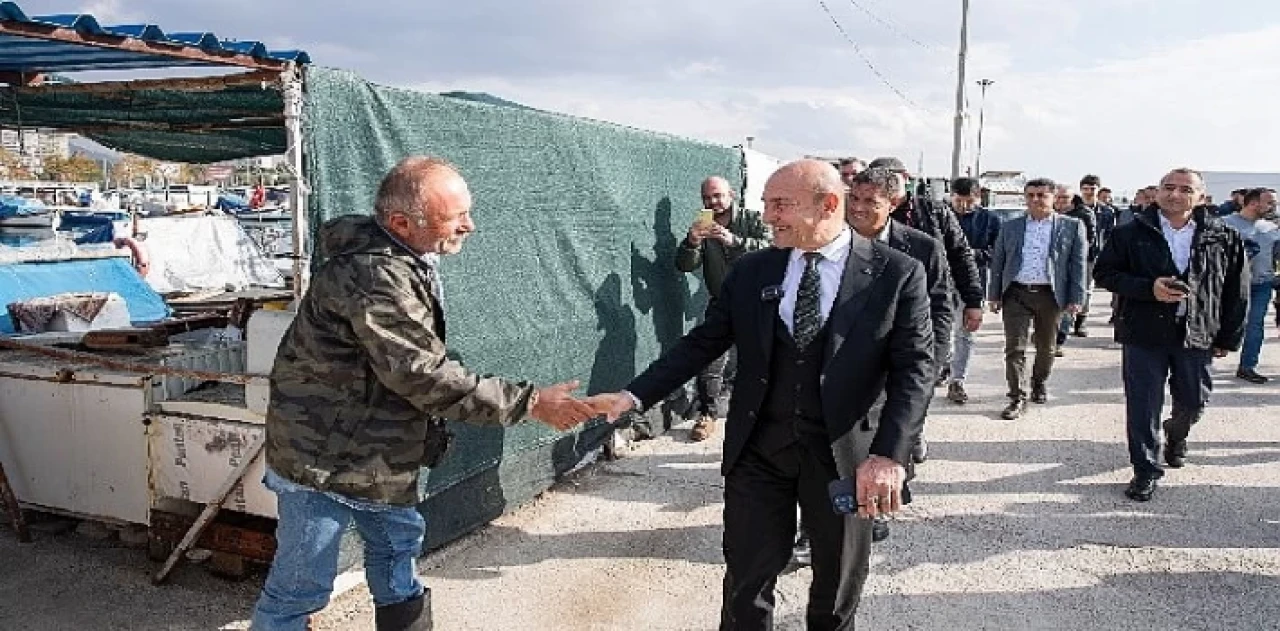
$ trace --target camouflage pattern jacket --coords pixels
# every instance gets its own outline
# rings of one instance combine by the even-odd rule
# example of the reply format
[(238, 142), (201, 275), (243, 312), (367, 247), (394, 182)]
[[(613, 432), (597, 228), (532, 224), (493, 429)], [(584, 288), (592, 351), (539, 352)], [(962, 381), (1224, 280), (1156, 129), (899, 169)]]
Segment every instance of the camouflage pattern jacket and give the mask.
[(326, 261), (314, 276), (279, 347), (271, 375), (271, 393), (266, 422), (266, 460), (269, 467), (288, 480), (323, 491), (395, 505), (413, 505), (421, 500), (419, 478), (422, 468), (434, 466), (443, 455), (449, 438), (442, 419), (505, 425), (525, 418), (533, 386), (475, 374), (446, 356), (443, 312), (431, 289), (431, 266), (389, 236), (371, 217), (350, 215), (332, 220), (321, 227), (320, 246)]

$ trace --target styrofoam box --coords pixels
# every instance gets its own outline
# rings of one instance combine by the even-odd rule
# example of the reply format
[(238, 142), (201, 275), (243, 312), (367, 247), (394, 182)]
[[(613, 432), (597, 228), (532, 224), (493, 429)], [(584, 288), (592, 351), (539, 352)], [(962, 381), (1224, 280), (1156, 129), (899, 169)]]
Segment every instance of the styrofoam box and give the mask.
[(106, 302), (92, 321), (86, 320), (64, 309), (58, 310), (46, 327), (46, 331), (65, 332), (76, 332), (117, 328), (127, 328), (132, 325), (126, 301), (119, 294), (109, 293)]
[[(295, 312), (289, 311), (257, 310), (250, 318), (247, 329), (247, 343), (246, 372), (250, 374), (265, 375), (270, 374), (280, 342), (295, 316)], [(247, 385), (245, 390), (246, 406), (252, 411), (265, 416), (267, 410), (269, 395), (269, 385), (252, 383)]]

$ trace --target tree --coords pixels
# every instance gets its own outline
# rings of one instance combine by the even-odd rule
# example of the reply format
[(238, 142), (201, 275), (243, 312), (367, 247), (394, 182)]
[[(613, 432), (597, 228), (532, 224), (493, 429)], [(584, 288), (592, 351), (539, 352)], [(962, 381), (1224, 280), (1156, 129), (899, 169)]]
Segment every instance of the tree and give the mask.
[(158, 165), (154, 160), (134, 155), (126, 155), (113, 166), (109, 176), (116, 186), (132, 187), (137, 183), (145, 186), (158, 177)]
[(42, 161), (43, 167), (42, 179), (69, 182), (95, 182), (102, 179), (102, 171), (98, 162), (86, 156), (78, 154), (65, 158), (54, 156), (46, 158)]
[(8, 179), (27, 179), (31, 178), (31, 173), (23, 164), (19, 157), (6, 149), (0, 148), (0, 177)]

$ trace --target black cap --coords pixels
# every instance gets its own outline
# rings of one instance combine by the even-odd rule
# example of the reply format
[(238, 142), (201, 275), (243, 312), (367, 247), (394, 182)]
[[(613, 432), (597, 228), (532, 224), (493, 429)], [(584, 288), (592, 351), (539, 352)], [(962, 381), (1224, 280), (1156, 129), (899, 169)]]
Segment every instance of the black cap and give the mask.
[(908, 171), (904, 164), (900, 159), (893, 157), (882, 157), (874, 159), (868, 166), (868, 169), (882, 168), (894, 172), (906, 172)]

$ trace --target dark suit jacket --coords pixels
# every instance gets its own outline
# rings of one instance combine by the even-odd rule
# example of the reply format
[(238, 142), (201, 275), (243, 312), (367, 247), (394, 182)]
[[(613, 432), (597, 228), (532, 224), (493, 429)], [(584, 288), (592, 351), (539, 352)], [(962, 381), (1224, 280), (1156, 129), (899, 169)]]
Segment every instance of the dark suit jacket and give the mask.
[[(882, 243), (869, 241), (855, 235), (836, 300), (828, 317), (829, 339), (825, 354), (821, 394), (826, 425), (832, 443), (852, 437), (853, 453), (836, 456), (840, 476), (851, 477), (854, 472), (839, 463), (847, 462), (856, 467), (869, 453), (907, 463), (915, 436), (919, 433), (934, 382), (933, 337), (924, 269), (918, 262)], [(719, 298), (711, 300), (704, 320), (627, 387), (648, 409), (736, 344), (738, 365), (727, 422), (722, 471), (730, 472), (748, 442), (761, 411), (769, 382), (770, 357), (775, 339), (775, 326), (782, 326), (778, 314), (779, 301), (764, 290), (782, 285), (791, 250), (774, 248), (744, 255), (732, 268)], [(878, 418), (870, 418), (869, 411), (883, 392), (885, 399)]]
[(888, 245), (920, 262), (924, 267), (934, 335), (935, 367), (940, 368), (947, 355), (955, 319), (953, 296), (954, 287), (941, 243), (927, 234), (897, 222), (889, 221)]

